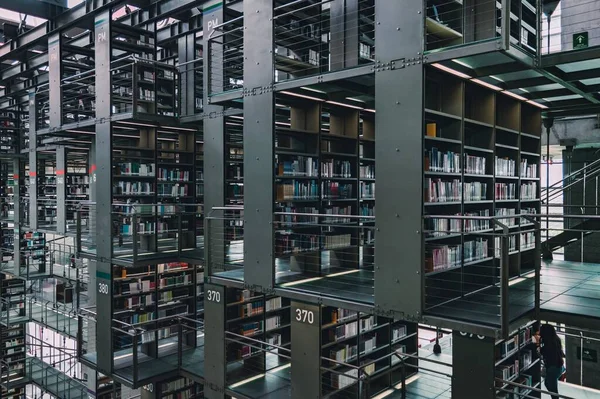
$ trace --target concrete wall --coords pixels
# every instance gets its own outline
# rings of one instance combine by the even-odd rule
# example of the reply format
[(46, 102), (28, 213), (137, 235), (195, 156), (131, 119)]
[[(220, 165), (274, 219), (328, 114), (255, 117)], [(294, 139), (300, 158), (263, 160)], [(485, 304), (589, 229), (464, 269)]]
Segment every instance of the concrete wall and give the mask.
[(589, 32), (589, 47), (600, 45), (600, 26), (597, 24), (600, 19), (600, 0), (561, 0), (562, 52), (573, 49), (572, 37), (574, 33)]
[[(575, 138), (578, 144), (585, 144), (600, 143), (600, 120), (597, 116), (593, 115), (591, 116), (560, 120), (556, 120), (550, 134), (550, 145), (558, 145), (560, 139)], [(545, 128), (542, 134), (542, 145), (545, 146), (547, 141)], [(600, 0), (597, 1), (600, 8)], [(541, 150), (545, 153), (545, 147)]]

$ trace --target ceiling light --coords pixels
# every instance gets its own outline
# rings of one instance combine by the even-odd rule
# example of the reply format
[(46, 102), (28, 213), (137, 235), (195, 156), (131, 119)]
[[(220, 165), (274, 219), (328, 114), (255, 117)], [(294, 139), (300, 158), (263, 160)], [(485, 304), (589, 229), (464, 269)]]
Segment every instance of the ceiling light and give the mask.
[(320, 91), (322, 90), (315, 89), (308, 87), (300, 87), (301, 89), (310, 91), (323, 94), (328, 94), (324, 91)]
[(513, 93), (509, 91), (503, 91), (502, 93), (513, 97), (522, 101), (528, 101), (528, 99), (517, 94)]
[(503, 89), (497, 86), (493, 85), (481, 80), (477, 79), (472, 79), (471, 81), (488, 88), (498, 91), (502, 91)]
[(287, 91), (281, 91), (280, 93), (287, 95), (303, 98), (312, 100), (317, 101), (326, 101), (320, 98), (304, 95), (291, 92)]
[(366, 102), (357, 98), (347, 97), (345, 98), (348, 100), (355, 101), (357, 102), (366, 103)]
[(336, 102), (334, 101), (326, 101), (326, 103), (334, 105), (356, 109), (361, 110), (364, 108), (362, 107), (356, 106), (348, 104)]
[(452, 61), (460, 65), (468, 68), (471, 69), (471, 66), (467, 64), (467, 63), (457, 59), (452, 59)]
[(162, 126), (161, 126), (162, 128), (176, 130), (188, 131), (192, 132), (196, 132), (198, 130), (196, 129), (184, 128), (180, 127)]
[(548, 109), (548, 107), (544, 105), (531, 100), (528, 100), (527, 103), (528, 103), (543, 109)]
[(504, 82), (504, 81), (496, 76), (492, 75), (490, 75), (490, 78), (494, 79), (500, 82)]
[(376, 110), (374, 109), (364, 109), (364, 111), (367, 111), (372, 113), (376, 113)]
[(125, 124), (137, 126), (150, 127), (154, 128), (158, 127), (156, 125), (140, 123), (136, 122), (132, 122), (120, 121), (117, 123), (121, 124)]
[(66, 132), (73, 133), (91, 134), (95, 134), (95, 132), (90, 131), (74, 130), (66, 130)]
[(433, 63), (432, 66), (441, 70), (455, 75), (456, 76), (467, 79), (471, 79), (471, 76), (468, 75), (455, 70), (438, 63)]

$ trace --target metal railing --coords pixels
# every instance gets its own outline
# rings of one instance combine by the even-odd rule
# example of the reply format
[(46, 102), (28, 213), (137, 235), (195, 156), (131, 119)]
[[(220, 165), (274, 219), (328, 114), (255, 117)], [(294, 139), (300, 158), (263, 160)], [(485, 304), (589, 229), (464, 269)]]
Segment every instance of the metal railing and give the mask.
[(540, 224), (535, 215), (509, 212), (494, 217), (482, 216), (470, 216), (428, 215), (424, 217), (425, 228), (423, 237), (425, 252), (425, 259), (423, 272), (425, 284), (424, 301), (426, 314), (462, 319), (493, 326), (500, 329), (506, 336), (511, 321), (534, 309), (539, 299), (539, 288), (536, 284), (530, 285), (524, 275), (533, 278), (539, 277), (540, 249)]
[(96, 202), (81, 202), (76, 212), (76, 240), (75, 244), (76, 254), (76, 258), (82, 255), (95, 256), (97, 243), (97, 223)]
[(215, 27), (208, 37), (207, 61), (209, 66), (208, 88), (206, 88), (209, 96), (220, 94), (226, 92), (243, 88), (244, 60), (244, 34), (243, 17), (238, 17)]
[(360, 0), (356, 9), (345, 8), (330, 0), (315, 2), (307, 0), (295, 0), (274, 8), (274, 43), (273, 60), (275, 67), (275, 82), (374, 63), (375, 59), (375, 0)]
[(95, 69), (90, 70), (66, 77), (61, 80), (62, 98), (62, 124), (68, 124), (77, 123), (95, 119), (96, 112), (95, 108), (96, 96), (96, 80)]
[(79, 308), (77, 323), (78, 321), (77, 338), (77, 357), (84, 363), (93, 367), (95, 367), (97, 363), (97, 350), (96, 346), (97, 338), (97, 313), (95, 307)]
[(179, 75), (177, 69), (171, 65), (132, 56), (128, 56), (111, 62), (112, 114), (130, 113), (137, 114), (148, 114), (175, 117), (179, 116), (178, 88), (179, 84)]
[(26, 360), (26, 375), (31, 381), (56, 397), (67, 399), (85, 399), (89, 397), (87, 386), (83, 383), (71, 377), (39, 359), (34, 357), (28, 357)]
[[(197, 58), (197, 59), (176, 65), (179, 69), (179, 80), (181, 88), (180, 93), (180, 97), (186, 96), (187, 108), (183, 108), (184, 104), (183, 99), (180, 99), (181, 108), (181, 115), (184, 116), (192, 114), (198, 114), (202, 113), (204, 108), (203, 99), (204, 89), (203, 91), (204, 63), (204, 58)], [(193, 102), (193, 106), (189, 104)]]
[(37, 87), (35, 94), (36, 129), (42, 129), (50, 127), (50, 88), (49, 84), (45, 84)]
[(243, 230), (244, 226), (243, 213), (243, 207), (214, 207), (205, 219), (205, 263), (207, 276), (224, 276), (236, 279), (243, 279), (244, 247), (244, 239)]

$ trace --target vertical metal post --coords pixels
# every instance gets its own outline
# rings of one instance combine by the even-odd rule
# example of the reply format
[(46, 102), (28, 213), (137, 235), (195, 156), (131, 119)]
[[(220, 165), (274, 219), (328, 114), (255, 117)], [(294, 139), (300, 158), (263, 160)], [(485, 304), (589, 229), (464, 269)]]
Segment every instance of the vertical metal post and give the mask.
[(503, 49), (507, 51), (510, 47), (510, 40), (511, 36), (510, 32), (511, 16), (510, 18), (511, 12), (511, 0), (502, 0), (501, 21), (501, 26)]
[(37, 104), (35, 92), (30, 92), (30, 104), (29, 111), (30, 115), (29, 140), (29, 153), (28, 155), (29, 165), (29, 222), (28, 227), (32, 230), (37, 230), (38, 225), (37, 220), (37, 149), (37, 136), (36, 132), (37, 128), (37, 117), (36, 112)]
[(501, 238), (501, 267), (500, 274), (501, 278), (500, 285), (500, 302), (501, 310), (500, 308), (501, 318), (500, 316), (502, 336), (507, 338), (509, 331), (509, 326), (510, 322), (509, 317), (509, 260), (510, 242), (509, 231), (507, 227), (503, 227), (503, 234)]
[(226, 320), (225, 316), (226, 304), (226, 287), (209, 284), (204, 284), (205, 294), (204, 300), (205, 316), (205, 358), (212, 361), (205, 366), (205, 397), (208, 399), (224, 399), (224, 389), (226, 382), (226, 355), (225, 340)]
[[(223, 107), (209, 104), (209, 91), (213, 93), (212, 87), (223, 87), (223, 45), (213, 46), (208, 45), (213, 42), (208, 40), (214, 31), (214, 26), (223, 22), (225, 17), (224, 6), (219, 0), (213, 0), (204, 4), (203, 23), (203, 46), (205, 55), (204, 70), (204, 86), (203, 101), (205, 114), (214, 116), (204, 120), (204, 149), (205, 191), (204, 200), (205, 211), (208, 215), (214, 207), (221, 207), (225, 205), (225, 123), (222, 115)], [(224, 246), (218, 246), (218, 250), (213, 251), (213, 259), (224, 260)], [(213, 228), (214, 232), (223, 231), (223, 220), (212, 222), (219, 223), (220, 227)], [(213, 52), (218, 52), (217, 58), (212, 56)]]
[(111, 26), (112, 14), (110, 10), (106, 10), (95, 15), (95, 28), (94, 35), (95, 39), (96, 101), (96, 132), (92, 158), (96, 162), (91, 166), (92, 178), (91, 184), (96, 186), (93, 190), (96, 202), (96, 209), (90, 209), (90, 219), (97, 221), (92, 227), (97, 232), (96, 239), (96, 266), (94, 276), (90, 277), (91, 282), (96, 278), (96, 287), (91, 285), (90, 291), (97, 292), (96, 298), (97, 320), (96, 327), (97, 347), (106, 349), (97, 352), (98, 360), (98, 371), (110, 375), (113, 367), (112, 300), (112, 268), (110, 260), (112, 255), (112, 136), (110, 119), (111, 113), (111, 74), (110, 70), (111, 54)]
[(49, 35), (48, 39), (48, 64), (49, 68), (48, 72), (49, 78), (49, 128), (56, 128), (62, 125), (62, 100), (63, 100), (61, 84), (62, 73), (61, 50), (61, 40), (62, 34), (60, 32)]
[(402, 356), (400, 360), (401, 362), (401, 380), (402, 388), (401, 395), (401, 399), (406, 399), (406, 393), (407, 389), (406, 384), (406, 365), (405, 360)]
[(291, 387), (292, 385), (292, 399), (321, 398), (322, 389), (321, 374), (321, 306), (292, 301), (291, 306), (292, 311), (291, 330), (291, 339), (294, 343), (294, 347), (299, 349), (292, 352), (291, 366), (293, 370), (302, 370), (302, 372), (292, 374)]
[[(274, 200), (273, 183), (273, 170), (275, 138), (274, 129), (274, 94), (272, 90), (266, 90), (261, 94), (244, 98), (244, 122), (243, 126), (244, 146), (244, 182), (247, 187), (260, 187), (260, 190), (246, 190), (244, 194), (244, 247), (245, 251), (244, 280), (246, 284), (269, 288), (273, 287), (275, 278), (273, 248), (274, 244), (273, 217)], [(269, 87), (273, 82), (273, 54), (274, 42), (273, 19), (273, 0), (255, 0), (244, 3), (244, 85), (249, 88), (258, 87)]]
[(195, 51), (196, 43), (195, 33), (186, 35), (178, 39), (178, 47), (179, 63), (184, 65), (179, 67), (181, 87), (181, 99), (180, 103), (181, 111), (181, 116), (189, 116), (195, 114), (195, 101), (196, 103), (195, 92), (196, 83), (195, 78), (195, 62), (190, 62), (195, 59), (196, 55)]
[(62, 234), (66, 233), (67, 206), (66, 201), (67, 195), (66, 191), (67, 181), (66, 183), (67, 175), (67, 169), (68, 165), (67, 160), (67, 151), (65, 146), (58, 146), (56, 150), (56, 176), (57, 204), (56, 202), (57, 210), (57, 214), (56, 218), (57, 222), (57, 233)]
[(134, 264), (137, 259), (138, 251), (138, 217), (137, 212), (136, 214), (134, 209), (134, 212), (132, 216), (132, 255)]
[(134, 384), (136, 384), (138, 380), (138, 331), (134, 329), (133, 336), (133, 350), (132, 354), (133, 372), (133, 380)]
[[(375, 90), (377, 110), (375, 124), (376, 133), (375, 152), (378, 173), (377, 178), (387, 183), (378, 188), (376, 223), (377, 243), (375, 250), (375, 305), (382, 310), (395, 310), (416, 318), (421, 317), (423, 284), (421, 272), (423, 261), (422, 216), (423, 134), (424, 122), (423, 109), (424, 71), (421, 59), (423, 52), (424, 13), (425, 7), (424, 0), (405, 1), (378, 1), (375, 6), (377, 47), (375, 63), (391, 67), (375, 69)], [(397, 170), (402, 170), (409, 179), (397, 179)], [(403, 268), (396, 267), (397, 259), (404, 259)], [(410, 58), (415, 61), (408, 63), (403, 61)]]

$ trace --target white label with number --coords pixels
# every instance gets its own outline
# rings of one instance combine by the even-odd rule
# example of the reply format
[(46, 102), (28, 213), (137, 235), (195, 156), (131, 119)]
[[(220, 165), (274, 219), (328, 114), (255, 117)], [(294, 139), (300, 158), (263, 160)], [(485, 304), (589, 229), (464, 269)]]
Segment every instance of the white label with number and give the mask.
[(221, 301), (221, 293), (217, 291), (211, 290), (207, 290), (207, 298), (208, 300), (213, 302), (220, 303)]
[(100, 282), (98, 284), (98, 291), (100, 294), (104, 294), (107, 295), (109, 291), (109, 289), (108, 284)]
[(296, 309), (296, 321), (309, 324), (314, 324), (314, 312), (312, 311), (307, 310), (303, 309)]

